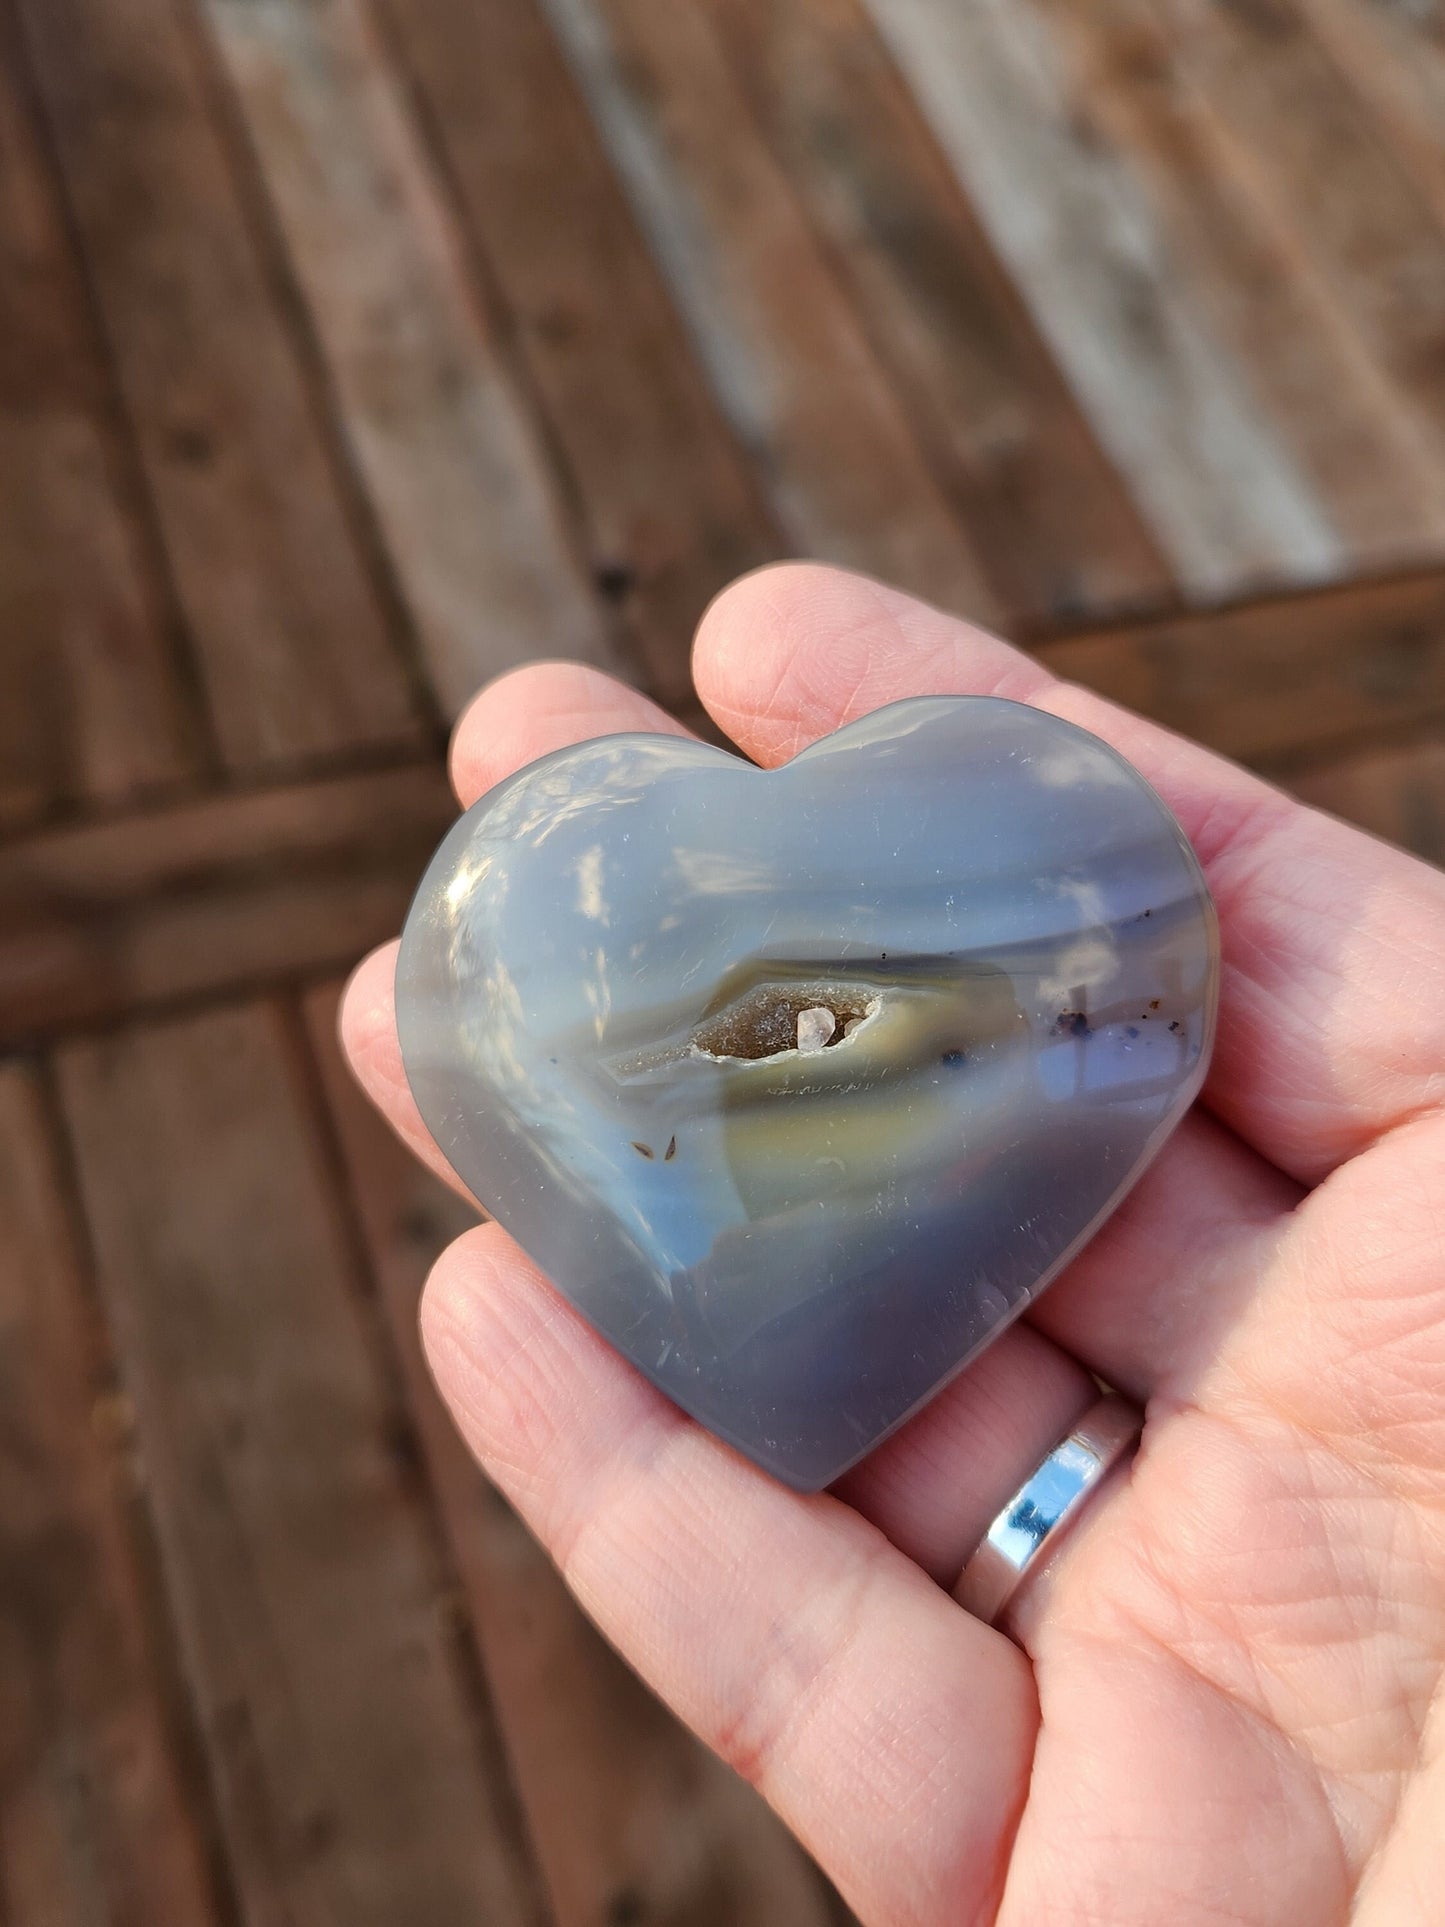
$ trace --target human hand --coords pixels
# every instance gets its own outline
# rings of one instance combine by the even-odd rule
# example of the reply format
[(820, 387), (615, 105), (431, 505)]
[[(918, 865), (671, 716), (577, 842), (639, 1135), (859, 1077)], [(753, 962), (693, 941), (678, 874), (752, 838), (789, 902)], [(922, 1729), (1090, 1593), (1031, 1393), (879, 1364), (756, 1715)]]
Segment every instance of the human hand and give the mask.
[[(1183, 823), (1209, 876), (1224, 930), (1219, 1044), (1204, 1097), (1115, 1216), (1054, 1286), (939, 1397), (826, 1494), (800, 1498), (747, 1464), (671, 1406), (584, 1324), (495, 1223), (468, 1232), (437, 1263), (423, 1301), (423, 1332), (436, 1380), (478, 1459), (537, 1532), (602, 1630), (701, 1735), (762, 1790), (870, 1924), (996, 1922), (1003, 1927), (1195, 1927), (1195, 1923), (1394, 1927), (1445, 1919), (1445, 875), (1294, 803), (1228, 763), (1069, 684), (1006, 645), (876, 583), (794, 564), (743, 579), (714, 603), (698, 631), (695, 677), (706, 706), (746, 752), (768, 765), (880, 704), (917, 693), (1008, 695), (1066, 716), (1112, 743), (1150, 780)], [(1094, 1373), (1147, 1406), (1141, 1451), (1020, 1594), (1005, 1636), (966, 1614), (946, 1590), (1000, 1506), (1095, 1397)], [(457, 728), (452, 773), (463, 805), (536, 756), (592, 735), (682, 727), (635, 692), (579, 666), (548, 664), (517, 671), (482, 692)], [(361, 1083), (420, 1157), (449, 1176), (409, 1096), (396, 1043), (390, 946), (356, 972), (342, 1030)]]

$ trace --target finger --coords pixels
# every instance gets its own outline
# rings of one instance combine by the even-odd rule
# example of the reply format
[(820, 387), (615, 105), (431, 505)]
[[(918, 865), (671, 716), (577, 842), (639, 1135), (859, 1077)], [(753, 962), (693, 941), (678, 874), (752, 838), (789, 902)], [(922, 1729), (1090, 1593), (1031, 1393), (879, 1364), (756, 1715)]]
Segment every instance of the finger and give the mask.
[(398, 1037), (395, 1008), (394, 983), (399, 941), (394, 941), (376, 949), (356, 967), (343, 993), (338, 1018), (338, 1029), (344, 1056), (362, 1089), (417, 1158), (463, 1196), (471, 1196), (442, 1153), (421, 1116), (407, 1080)]
[(1445, 1088), (1445, 999), (1440, 958), (1445, 931), (1445, 876), (1308, 809), (1223, 759), (1052, 675), (1045, 667), (975, 628), (879, 584), (834, 569), (790, 564), (743, 578), (714, 601), (698, 631), (693, 670), (703, 700), (723, 728), (760, 762), (776, 764), (828, 731), (889, 701), (917, 693), (990, 693), (1030, 702), (1099, 734), (1133, 762), (1175, 811), (1203, 861), (1221, 914), (1225, 943), (1219, 1040), (1205, 1097), (1220, 1116), (1271, 1160), (1310, 1183), (1392, 1127), (1439, 1103)]
[(465, 808), (496, 784), (547, 753), (602, 735), (640, 731), (689, 737), (692, 733), (667, 712), (635, 690), (588, 666), (567, 661), (527, 665), (486, 685), (462, 714), (453, 733), (450, 762), (453, 787)]
[(784, 1490), (703, 1432), (629, 1371), (551, 1289), (499, 1228), (487, 1225), (455, 1244), (434, 1272), (423, 1301), (423, 1339), (439, 1386), (477, 1457), (550, 1549), (582, 1604), (606, 1635), (701, 1736), (762, 1791), (867, 1919), (991, 1918), (1009, 1841), (1025, 1796), (1037, 1718), (1030, 1672), (1019, 1651), (960, 1610), (854, 1512), (825, 1495), (805, 1499)]

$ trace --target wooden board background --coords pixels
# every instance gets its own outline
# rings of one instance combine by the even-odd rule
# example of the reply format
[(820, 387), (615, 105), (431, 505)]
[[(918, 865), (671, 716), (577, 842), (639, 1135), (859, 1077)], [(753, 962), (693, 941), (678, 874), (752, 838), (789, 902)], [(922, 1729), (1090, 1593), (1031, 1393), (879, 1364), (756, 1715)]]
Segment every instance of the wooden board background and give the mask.
[(464, 1455), (430, 1389), (414, 1337), (421, 1278), (466, 1213), (399, 1150), (353, 1092), (333, 1041), (342, 974), (395, 925), (451, 807), (442, 768), (446, 725), (478, 682), (532, 657), (580, 655), (699, 719), (686, 668), (692, 624), (724, 581), (775, 556), (806, 552), (877, 572), (1015, 636), (1055, 664), (1438, 862), (1445, 848), (1445, 7), (1433, 0), (531, 0), (0, 0), (0, 1918), (10, 1927), (447, 1923), (824, 1927), (840, 1905), (758, 1801), (675, 1724), (581, 1618), (538, 1548)]

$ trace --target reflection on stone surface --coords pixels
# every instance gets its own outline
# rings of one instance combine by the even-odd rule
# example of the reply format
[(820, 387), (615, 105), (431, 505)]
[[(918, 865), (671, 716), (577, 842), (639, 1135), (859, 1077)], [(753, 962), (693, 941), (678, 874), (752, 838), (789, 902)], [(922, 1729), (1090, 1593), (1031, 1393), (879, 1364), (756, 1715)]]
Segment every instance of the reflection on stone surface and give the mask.
[(1104, 1220), (1199, 1089), (1212, 1037), (1217, 985), (1217, 926), (1200, 870), (1178, 826), (1145, 782), (1105, 745), (1069, 724), (1021, 705), (985, 698), (921, 698), (877, 711), (768, 773), (705, 745), (643, 735), (608, 737), (543, 758), (463, 815), (434, 858), (407, 923), (396, 984), (404, 1062), (423, 1115), (462, 1179), (599, 1330), (659, 1387), (737, 1448), (792, 1485), (826, 1484), (929, 1396), (1003, 1327)]

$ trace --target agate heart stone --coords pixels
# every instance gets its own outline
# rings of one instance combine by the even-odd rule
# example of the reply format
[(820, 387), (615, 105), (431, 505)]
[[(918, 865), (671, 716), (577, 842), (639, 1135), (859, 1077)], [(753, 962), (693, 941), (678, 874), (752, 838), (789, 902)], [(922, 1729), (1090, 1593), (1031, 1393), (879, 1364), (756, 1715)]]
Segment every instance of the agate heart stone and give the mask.
[(1200, 1087), (1212, 1038), (1217, 988), (1217, 922), (1199, 866), (1178, 824), (1140, 776), (1102, 742), (1058, 718), (1002, 699), (925, 697), (880, 709), (768, 773), (702, 744), (645, 734), (608, 737), (549, 755), (497, 787), (461, 818), (434, 858), (408, 918), (397, 972), (398, 1014), (406, 1069), (422, 1113), (456, 1171), (579, 1310), (648, 1378), (721, 1437), (792, 1486), (818, 1488), (873, 1446), (1000, 1332), (1096, 1229), (1142, 1171)]

